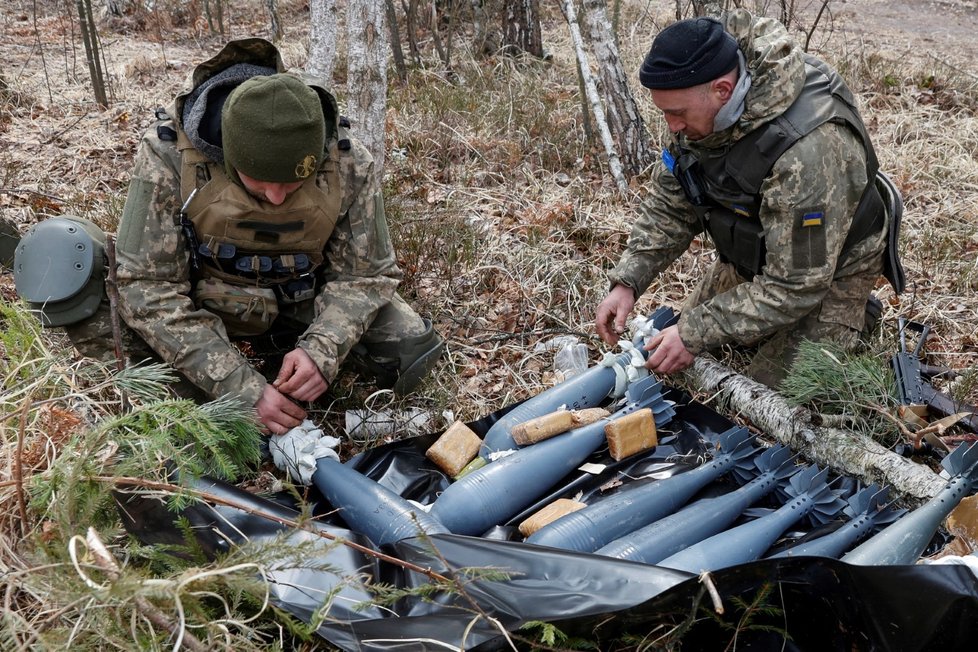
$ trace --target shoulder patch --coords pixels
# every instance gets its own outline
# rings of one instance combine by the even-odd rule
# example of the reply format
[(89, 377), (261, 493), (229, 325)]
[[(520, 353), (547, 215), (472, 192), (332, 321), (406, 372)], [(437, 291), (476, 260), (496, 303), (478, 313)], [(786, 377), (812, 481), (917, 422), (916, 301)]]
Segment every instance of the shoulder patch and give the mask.
[(823, 226), (824, 213), (821, 211), (814, 211), (802, 214), (800, 226), (803, 228), (818, 227)]
[(826, 250), (825, 219), (824, 209), (818, 208), (805, 208), (796, 210), (792, 232), (792, 259), (793, 267), (797, 270), (815, 268), (825, 266), (827, 257)]

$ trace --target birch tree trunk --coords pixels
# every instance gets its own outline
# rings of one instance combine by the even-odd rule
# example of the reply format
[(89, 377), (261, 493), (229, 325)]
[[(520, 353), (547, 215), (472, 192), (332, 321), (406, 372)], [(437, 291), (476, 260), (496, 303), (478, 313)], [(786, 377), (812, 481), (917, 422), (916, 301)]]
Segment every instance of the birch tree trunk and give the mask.
[(590, 67), (577, 19), (573, 0), (562, 0), (561, 6), (569, 27), (579, 66), (579, 71), (584, 88), (594, 116), (594, 120), (609, 160), (609, 168), (613, 178), (621, 192), (626, 192), (628, 188), (623, 172), (621, 162), (605, 118), (604, 110), (593, 79), (590, 72)]
[(540, 13), (538, 0), (504, 0), (502, 47), (504, 51), (511, 54), (524, 52), (537, 57), (543, 57), (543, 52), (540, 19)]
[(351, 0), (347, 12), (348, 68), (347, 93), (347, 113), (355, 126), (356, 134), (373, 156), (375, 176), (378, 182), (382, 183), (385, 154), (386, 103), (387, 95), (387, 61), (389, 46), (385, 24), (386, 9), (384, 0)]
[(625, 176), (631, 177), (641, 173), (654, 162), (655, 154), (650, 146), (643, 118), (631, 92), (621, 60), (605, 0), (583, 0), (584, 27), (594, 56), (597, 62), (601, 93), (609, 129), (615, 141)]
[(306, 70), (310, 74), (325, 80), (327, 88), (332, 87), (338, 34), (336, 0), (310, 0), (310, 47)]
[(700, 356), (684, 374), (690, 385), (719, 399), (729, 410), (745, 418), (766, 434), (821, 466), (827, 466), (840, 473), (883, 485), (888, 485), (908, 503), (915, 504), (931, 499), (947, 482), (928, 468), (896, 454), (869, 437), (842, 429), (819, 427), (813, 423), (812, 414), (804, 408), (790, 406), (779, 393), (740, 374), (706, 356)]

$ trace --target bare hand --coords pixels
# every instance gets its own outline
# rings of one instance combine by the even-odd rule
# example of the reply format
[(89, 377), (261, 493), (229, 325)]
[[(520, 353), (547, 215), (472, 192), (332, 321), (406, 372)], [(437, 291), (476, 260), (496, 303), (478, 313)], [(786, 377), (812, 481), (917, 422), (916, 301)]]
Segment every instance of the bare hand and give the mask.
[(680, 371), (693, 364), (695, 356), (687, 350), (680, 336), (678, 326), (674, 325), (664, 329), (650, 339), (644, 348), (648, 351), (652, 351), (647, 360), (645, 366), (655, 372), (662, 374), (668, 374)]
[(297, 347), (284, 356), (282, 366), (273, 384), (278, 391), (300, 401), (314, 401), (328, 389), (329, 385), (316, 364), (304, 350)]
[(305, 410), (280, 392), (271, 385), (266, 385), (262, 395), (255, 406), (256, 412), (259, 420), (272, 434), (281, 435), (293, 428), (299, 426), (306, 416)]
[(635, 298), (633, 290), (625, 285), (617, 284), (599, 305), (596, 314), (596, 327), (598, 335), (608, 344), (612, 345), (617, 344), (621, 336), (625, 332), (626, 322), (629, 315), (635, 304)]

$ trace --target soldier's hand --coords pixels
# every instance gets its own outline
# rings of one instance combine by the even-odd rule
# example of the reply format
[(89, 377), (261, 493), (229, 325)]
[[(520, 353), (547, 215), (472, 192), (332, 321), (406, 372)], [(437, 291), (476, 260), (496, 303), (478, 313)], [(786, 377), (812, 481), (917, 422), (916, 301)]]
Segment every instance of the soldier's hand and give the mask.
[(277, 435), (285, 434), (291, 429), (300, 425), (306, 416), (305, 410), (276, 389), (271, 385), (266, 385), (262, 395), (255, 406), (258, 418), (268, 431)]
[(285, 355), (281, 368), (273, 384), (278, 391), (300, 401), (311, 401), (316, 399), (326, 391), (329, 385), (316, 364), (304, 350), (297, 348)]
[(649, 340), (644, 349), (652, 352), (649, 356), (645, 366), (655, 372), (662, 374), (668, 374), (680, 371), (690, 366), (694, 362), (695, 356), (688, 351), (680, 336), (678, 325), (673, 325), (661, 331)]
[(625, 330), (627, 319), (635, 304), (635, 298), (633, 290), (625, 285), (617, 284), (599, 305), (596, 314), (596, 329), (599, 336), (607, 343), (612, 345), (617, 343)]

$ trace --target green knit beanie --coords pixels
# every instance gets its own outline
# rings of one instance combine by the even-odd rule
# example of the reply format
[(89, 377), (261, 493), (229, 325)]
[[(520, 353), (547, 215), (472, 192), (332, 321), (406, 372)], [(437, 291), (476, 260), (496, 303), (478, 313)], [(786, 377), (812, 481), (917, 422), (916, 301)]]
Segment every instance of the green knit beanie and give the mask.
[(227, 165), (244, 174), (259, 181), (287, 183), (301, 181), (315, 173), (322, 159), (325, 135), (325, 124), (322, 107), (317, 92), (294, 76), (286, 74), (252, 77), (241, 84), (229, 95), (222, 112), (222, 145)]

